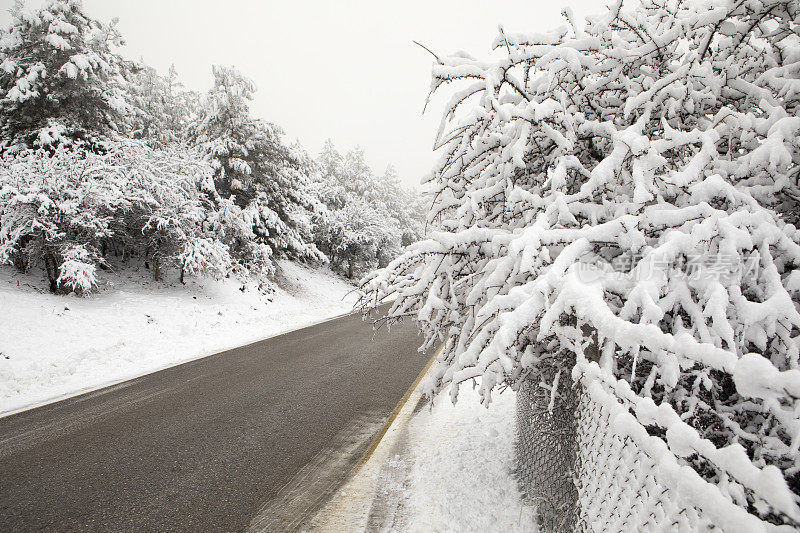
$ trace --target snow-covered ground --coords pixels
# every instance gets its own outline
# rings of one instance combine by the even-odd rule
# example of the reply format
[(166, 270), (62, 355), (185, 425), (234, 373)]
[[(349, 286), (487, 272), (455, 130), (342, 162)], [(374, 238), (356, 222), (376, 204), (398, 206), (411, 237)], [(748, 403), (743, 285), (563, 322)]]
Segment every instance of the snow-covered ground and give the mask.
[(21, 274), (7, 266), (0, 266), (0, 382), (0, 414), (115, 382), (307, 325), (351, 310), (356, 297), (352, 286), (326, 269), (314, 269), (286, 261), (281, 261), (276, 292), (264, 295), (253, 288), (241, 292), (242, 284), (235, 281), (187, 280), (187, 286), (152, 281), (147, 270), (122, 270), (108, 279), (98, 292), (85, 298), (51, 295), (44, 291), (45, 283), (40, 274)]
[[(480, 405), (477, 390), (464, 386), (455, 406), (444, 393), (435, 402), (432, 409), (424, 408), (409, 422), (409, 459), (413, 462), (408, 489), (409, 531), (476, 531), (536, 531), (532, 508), (523, 505), (516, 482), (513, 478), (514, 408), (515, 394), (510, 390), (494, 395), (493, 402), (488, 409)], [(404, 460), (401, 455), (393, 460)]]
[(514, 463), (514, 423), (515, 393), (509, 390), (494, 396), (494, 403), (487, 409), (480, 405), (477, 392), (465, 386), (456, 405), (451, 403), (447, 394), (440, 395), (432, 406), (419, 404), (420, 395), (417, 390), (402, 408), (373, 453), (336, 495), (308, 524), (308, 530), (314, 533), (331, 533), (341, 531), (446, 532), (537, 532), (533, 508), (523, 504), (513, 473)]

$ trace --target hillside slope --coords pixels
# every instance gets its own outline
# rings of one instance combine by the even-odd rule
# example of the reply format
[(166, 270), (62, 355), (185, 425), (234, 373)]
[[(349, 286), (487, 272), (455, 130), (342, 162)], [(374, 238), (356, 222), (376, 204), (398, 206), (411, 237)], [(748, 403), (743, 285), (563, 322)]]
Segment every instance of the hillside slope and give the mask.
[(275, 292), (264, 295), (250, 286), (243, 292), (241, 283), (234, 281), (191, 280), (185, 286), (151, 281), (147, 270), (121, 270), (97, 293), (85, 298), (57, 296), (44, 292), (45, 285), (38, 275), (23, 275), (5, 265), (0, 270), (0, 414), (102, 386), (254, 341), (350, 311), (356, 298), (352, 286), (326, 269), (315, 269), (282, 260)]

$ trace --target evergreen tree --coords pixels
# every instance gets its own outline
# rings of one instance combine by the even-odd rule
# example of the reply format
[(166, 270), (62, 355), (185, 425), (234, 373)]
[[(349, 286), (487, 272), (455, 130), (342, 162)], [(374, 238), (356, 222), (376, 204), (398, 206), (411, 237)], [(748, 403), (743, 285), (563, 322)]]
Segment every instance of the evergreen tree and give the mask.
[(252, 117), (248, 108), (256, 86), (234, 68), (213, 66), (214, 85), (204, 99), (202, 115), (193, 128), (195, 142), (210, 155), (212, 165), (215, 170), (214, 180), (216, 189), (221, 197), (231, 199), (251, 215), (255, 234), (260, 242), (269, 246), (276, 257), (283, 256), (311, 260), (325, 260), (314, 245), (307, 242), (303, 225), (309, 210), (313, 210), (315, 201), (309, 192), (309, 180), (303, 165), (303, 153), (282, 143), (282, 132), (278, 126)]
[(333, 269), (352, 279), (378, 267), (386, 266), (400, 251), (401, 247), (417, 240), (421, 234), (420, 225), (410, 214), (409, 208), (413, 198), (401, 186), (395, 170), (390, 166), (382, 176), (376, 176), (367, 163), (363, 150), (357, 148), (342, 156), (331, 141), (327, 139), (317, 159), (318, 179), (315, 184), (317, 196), (326, 208), (314, 217), (314, 242), (329, 258)]
[(107, 26), (86, 15), (80, 0), (49, 0), (42, 8), (30, 10), (19, 0), (11, 10), (12, 20), (11, 27), (0, 35), (0, 149), (40, 146), (49, 147), (63, 142), (94, 146), (106, 135), (116, 132), (122, 125), (122, 118), (127, 109), (121, 76), (123, 61), (110, 47), (123, 44), (114, 22)]
[(129, 118), (129, 130), (134, 138), (143, 139), (156, 147), (162, 147), (185, 140), (187, 129), (199, 116), (199, 98), (195, 92), (185, 90), (179, 80), (174, 65), (170, 67), (167, 77), (161, 76), (153, 67), (143, 64), (136, 64), (129, 69), (127, 88), (128, 98), (132, 108)]
[(210, 154), (212, 165), (216, 170), (215, 183), (217, 191), (225, 198), (234, 197), (237, 204), (244, 208), (256, 196), (258, 185), (263, 184), (280, 173), (282, 168), (292, 162), (287, 149), (281, 142), (282, 131), (276, 125), (251, 117), (249, 104), (256, 89), (255, 84), (233, 67), (212, 66), (214, 84), (202, 101), (202, 115), (194, 127), (195, 142)]

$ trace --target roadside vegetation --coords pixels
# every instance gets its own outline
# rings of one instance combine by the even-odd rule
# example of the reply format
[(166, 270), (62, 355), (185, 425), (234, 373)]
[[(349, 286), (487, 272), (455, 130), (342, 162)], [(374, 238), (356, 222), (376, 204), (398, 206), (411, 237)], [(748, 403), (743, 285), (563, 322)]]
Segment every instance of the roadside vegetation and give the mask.
[(402, 188), (392, 170), (383, 175), (374, 174), (357, 149), (341, 157), (330, 143), (317, 160), (299, 146), (286, 144), (280, 126), (253, 116), (249, 107), (257, 87), (234, 67), (213, 66), (211, 88), (203, 95), (184, 89), (174, 68), (163, 76), (144, 63), (126, 60), (120, 53), (124, 42), (114, 23), (105, 24), (89, 16), (79, 0), (51, 0), (36, 10), (18, 2), (12, 9), (12, 24), (0, 34), (0, 260), (21, 270), (44, 269), (51, 291), (84, 294), (96, 288), (100, 271), (135, 260), (151, 271), (156, 280), (170, 275), (184, 281), (187, 276), (253, 279), (268, 288), (278, 258), (314, 264), (330, 263), (334, 270), (352, 279), (377, 266), (382, 266), (423, 233), (415, 194)]
[[(544, 33), (509, 33), (501, 29), (494, 42), (495, 55), (486, 61), (462, 52), (451, 56), (434, 54), (432, 91), (451, 91), (436, 143), (443, 156), (428, 185), (434, 200), (428, 217), (431, 233), (363, 282), (365, 308), (393, 298), (391, 316), (417, 318), (429, 349), (447, 341), (426, 390), (431, 394), (448, 388), (455, 401), (462, 385), (479, 379), (481, 401), (490, 402), (498, 389), (518, 387), (527, 378), (551, 392), (550, 410), (574, 380), (621, 398), (606, 405), (629, 416), (615, 428), (625, 435), (645, 435), (656, 455), (690, 467), (709, 484), (694, 485), (731, 505), (717, 515), (738, 516), (742, 511), (773, 524), (800, 525), (800, 282), (800, 237), (796, 225), (800, 186), (800, 33), (800, 7), (796, 0), (754, 0), (730, 2), (648, 0), (635, 4), (616, 3), (579, 25), (567, 10), (564, 25)], [(599, 363), (587, 361), (583, 350), (592, 343), (599, 349)]]

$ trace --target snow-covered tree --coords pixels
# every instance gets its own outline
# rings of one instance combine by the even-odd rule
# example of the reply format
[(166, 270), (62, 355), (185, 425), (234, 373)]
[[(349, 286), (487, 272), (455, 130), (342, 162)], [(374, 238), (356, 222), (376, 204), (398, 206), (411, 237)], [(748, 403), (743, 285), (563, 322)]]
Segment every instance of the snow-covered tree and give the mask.
[(12, 20), (10, 27), (0, 33), (0, 150), (16, 147), (45, 147), (63, 142), (95, 145), (104, 135), (118, 131), (127, 108), (121, 75), (124, 61), (110, 48), (122, 42), (113, 22), (108, 26), (86, 15), (80, 0), (48, 0), (42, 8), (28, 9), (18, 0), (11, 10)]
[(404, 236), (403, 245), (407, 246), (423, 238), (426, 233), (427, 221), (427, 215), (431, 206), (431, 201), (428, 196), (415, 189), (411, 189), (407, 194), (407, 212), (412, 222), (412, 224)]
[(315, 161), (318, 174), (314, 184), (317, 197), (330, 209), (340, 209), (344, 207), (351, 195), (346, 188), (347, 182), (343, 178), (343, 166), (344, 158), (338, 150), (331, 139), (327, 139)]
[(339, 153), (332, 142), (327, 140), (317, 159), (318, 176), (315, 184), (316, 195), (326, 208), (314, 217), (314, 241), (330, 260), (333, 268), (349, 278), (361, 275), (377, 267), (383, 267), (398, 254), (402, 247), (418, 240), (421, 234), (421, 224), (412, 216), (410, 207), (414, 199), (411, 193), (403, 189), (393, 167), (389, 166), (383, 176), (376, 176), (367, 163), (363, 150), (357, 148), (343, 155)]
[[(251, 239), (253, 233), (226, 235), (226, 215), (213, 208), (203, 190), (213, 186), (210, 167), (198, 154), (179, 150), (154, 150), (140, 142), (128, 140), (108, 143), (106, 153), (100, 154), (61, 147), (52, 152), (41, 150), (7, 154), (0, 161), (0, 262), (12, 263), (23, 271), (43, 264), (53, 293), (61, 290), (90, 291), (96, 282), (96, 269), (105, 263), (104, 257), (111, 253), (123, 257), (136, 256), (144, 258), (152, 268), (157, 279), (163, 266), (175, 266), (183, 273), (222, 276), (232, 272), (235, 260), (231, 257), (239, 252), (230, 245)], [(242, 220), (241, 211), (237, 209), (228, 219)]]
[(233, 199), (236, 204), (250, 213), (257, 239), (271, 248), (273, 255), (310, 260), (323, 260), (322, 256), (312, 244), (308, 243), (302, 225), (308, 211), (313, 209), (316, 202), (309, 192), (310, 183), (303, 165), (303, 154), (295, 148), (287, 146), (282, 142), (282, 132), (278, 126), (252, 117), (248, 108), (256, 86), (234, 68), (213, 66), (214, 85), (204, 99), (202, 115), (193, 128), (196, 143), (210, 155), (215, 172), (214, 178), (216, 189), (221, 197)]
[(250, 116), (249, 103), (256, 89), (254, 83), (244, 76), (237, 69), (213, 65), (214, 84), (202, 102), (202, 115), (194, 128), (195, 142), (211, 155), (212, 165), (215, 169), (215, 183), (217, 191), (224, 197), (229, 198), (235, 195), (240, 206), (245, 206), (255, 195), (255, 182), (254, 171), (252, 167), (253, 159), (264, 154), (254, 154), (256, 143), (275, 145), (280, 132), (271, 125), (261, 123)]
[(330, 260), (331, 267), (349, 278), (354, 279), (380, 266), (384, 266), (400, 253), (401, 236), (393, 218), (385, 209), (377, 208), (362, 199), (352, 199), (341, 209), (321, 211), (314, 219), (314, 241)]
[(110, 220), (104, 214), (115, 209), (114, 198), (119, 196), (113, 189), (109, 192), (106, 182), (97, 182), (92, 174), (82, 172), (81, 161), (75, 154), (59, 149), (52, 158), (43, 152), (25, 153), (18, 157), (5, 156), (0, 167), (0, 260), (12, 263), (23, 271), (41, 263), (46, 270), (52, 292), (57, 292), (62, 280), (61, 268), (68, 263), (71, 273), (83, 271), (84, 275), (67, 276), (75, 280), (80, 277), (89, 283), (80, 287), (83, 291), (91, 289), (93, 284), (93, 267), (96, 263), (97, 245), (104, 237), (112, 233)]
[(396, 295), (390, 315), (416, 317), (430, 346), (447, 340), (427, 391), (450, 387), (454, 399), (461, 383), (481, 377), (481, 395), (487, 403), (497, 385), (517, 386), (531, 372), (539, 380), (568, 374), (577, 354), (580, 363), (587, 332), (593, 330), (601, 355), (598, 371), (627, 391), (637, 420), (737, 504), (771, 522), (799, 526), (800, 462), (800, 234), (793, 224), (800, 199), (800, 4), (795, 0), (733, 0), (724, 2), (647, 0), (629, 8), (618, 2), (580, 26), (567, 11), (567, 25), (545, 34), (510, 34), (501, 29), (494, 45), (500, 59), (478, 60), (465, 53), (435, 58), (432, 91), (457, 85), (445, 110), (436, 144), (443, 154), (428, 184), (434, 202), (428, 218), (435, 230), (387, 267), (364, 280), (365, 306)]
[(368, 165), (363, 148), (354, 148), (343, 155), (338, 152), (333, 142), (327, 139), (317, 159), (317, 164), (320, 174), (317, 187), (319, 197), (329, 208), (341, 208), (352, 198), (360, 198), (372, 204), (383, 206), (392, 213), (394, 217), (408, 226), (412, 225), (408, 212), (408, 204), (410, 200), (410, 194), (402, 188), (396, 170), (390, 164), (382, 176), (376, 175)]
[(423, 228), (425, 219), (425, 199), (415, 191), (405, 189), (401, 184), (396, 169), (390, 164), (378, 181), (382, 183), (381, 203), (385, 206), (391, 217), (398, 221), (401, 232), (401, 246), (406, 246), (420, 239), (424, 232)]
[(142, 64), (133, 66), (128, 69), (127, 98), (131, 108), (128, 120), (130, 124), (128, 128), (134, 138), (146, 140), (155, 147), (162, 147), (185, 140), (187, 130), (191, 123), (196, 120), (199, 112), (199, 98), (195, 92), (185, 90), (179, 79), (175, 67), (171, 66), (166, 76), (162, 76), (151, 66)]

